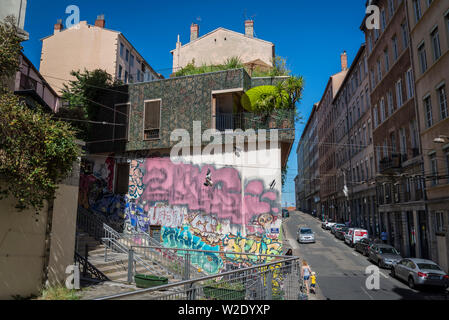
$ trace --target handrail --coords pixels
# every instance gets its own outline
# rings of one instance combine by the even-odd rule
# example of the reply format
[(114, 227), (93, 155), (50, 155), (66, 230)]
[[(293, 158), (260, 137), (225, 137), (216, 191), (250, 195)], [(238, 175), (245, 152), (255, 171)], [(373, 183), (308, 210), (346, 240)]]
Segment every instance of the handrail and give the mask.
[[(129, 252), (128, 248), (124, 245), (117, 241), (117, 239), (109, 238), (103, 238), (102, 241), (105, 245), (107, 247), (113, 250), (114, 248), (123, 253), (128, 255), (128, 261), (129, 259)], [(146, 271), (152, 274), (154, 274), (158, 276), (163, 276), (163, 274), (153, 268), (137, 255), (133, 253), (132, 257), (133, 261), (134, 269), (136, 268), (136, 263), (137, 263), (143, 267)]]
[(110, 281), (110, 279), (93, 265), (84, 257), (75, 251), (75, 262), (76, 262), (82, 265), (83, 269), (83, 274), (85, 277), (86, 273), (89, 273), (97, 279), (97, 280), (102, 281)]
[(97, 298), (93, 300), (109, 300), (126, 297), (142, 294), (159, 291), (164, 291), (171, 288), (182, 286), (193, 288), (194, 283), (199, 282), (205, 281), (217, 278), (221, 278), (239, 273), (260, 269), (267, 268), (273, 266), (277, 265), (280, 263), (288, 263), (299, 262), (301, 258), (295, 257), (290, 257), (290, 258), (279, 261), (267, 263), (260, 265), (238, 269), (238, 270), (229, 271), (221, 273), (215, 275), (211, 275), (191, 280), (186, 280), (175, 283), (144, 289), (103, 297)]

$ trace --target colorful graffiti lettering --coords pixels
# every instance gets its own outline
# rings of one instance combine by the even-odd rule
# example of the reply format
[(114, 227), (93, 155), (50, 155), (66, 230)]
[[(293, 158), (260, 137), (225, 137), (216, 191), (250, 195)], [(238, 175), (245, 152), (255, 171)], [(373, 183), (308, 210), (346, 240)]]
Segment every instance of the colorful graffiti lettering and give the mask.
[[(162, 237), (163, 245), (168, 248), (189, 249), (212, 251), (220, 251), (220, 246), (211, 246), (203, 241), (201, 238), (191, 233), (188, 226), (184, 226), (181, 228), (170, 228), (164, 227), (162, 230)], [(207, 252), (191, 252), (191, 263), (194, 265), (199, 267), (206, 272), (210, 274), (214, 274), (220, 271), (223, 267), (223, 261), (219, 254)], [(185, 255), (181, 251), (179, 255)]]

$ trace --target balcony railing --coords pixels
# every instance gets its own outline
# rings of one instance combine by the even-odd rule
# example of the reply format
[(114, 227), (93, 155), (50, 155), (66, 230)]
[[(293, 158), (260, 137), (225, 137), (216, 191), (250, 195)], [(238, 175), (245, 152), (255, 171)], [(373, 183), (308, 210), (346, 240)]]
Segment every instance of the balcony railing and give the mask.
[(401, 168), (401, 164), (403, 160), (404, 157), (402, 155), (398, 154), (393, 154), (389, 157), (386, 157), (381, 160), (380, 163), (380, 170), (381, 172), (393, 169), (397, 169)]
[(273, 111), (272, 115), (266, 116), (256, 114), (248, 112), (239, 113), (217, 114), (215, 117), (215, 128), (219, 131), (242, 129), (244, 131), (248, 129), (252, 129), (256, 130), (263, 129), (295, 129), (295, 119), (294, 110), (284, 111), (281, 112)]
[(33, 79), (22, 73), (21, 72), (20, 83), (20, 90), (32, 90), (36, 91), (37, 89), (37, 81)]

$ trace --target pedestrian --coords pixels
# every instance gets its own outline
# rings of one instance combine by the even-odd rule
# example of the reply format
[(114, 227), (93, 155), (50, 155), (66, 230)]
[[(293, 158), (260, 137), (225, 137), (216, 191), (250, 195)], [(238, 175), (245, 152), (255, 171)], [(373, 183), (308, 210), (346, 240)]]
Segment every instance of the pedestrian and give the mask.
[(301, 271), (301, 277), (303, 280), (306, 287), (306, 292), (308, 295), (310, 291), (309, 286), (310, 277), (312, 272), (310, 267), (307, 262), (307, 261), (304, 260), (302, 264)]
[(381, 239), (384, 244), (386, 244), (388, 240), (388, 234), (384, 229), (381, 234)]
[[(290, 273), (291, 265), (292, 265), (291, 261), (286, 261), (285, 264), (285, 269), (284, 274), (288, 274)], [(287, 250), (286, 254), (285, 255), (287, 259), (288, 257), (289, 256), (293, 256), (293, 253), (291, 248)]]
[(312, 272), (311, 275), (310, 279), (311, 281), (311, 292), (314, 294), (316, 294), (316, 272)]

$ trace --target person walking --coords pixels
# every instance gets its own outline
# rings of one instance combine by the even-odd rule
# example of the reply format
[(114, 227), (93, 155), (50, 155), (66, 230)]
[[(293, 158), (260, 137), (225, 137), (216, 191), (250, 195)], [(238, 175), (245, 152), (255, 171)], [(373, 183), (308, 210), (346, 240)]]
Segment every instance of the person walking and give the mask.
[(384, 229), (381, 234), (381, 239), (384, 244), (386, 244), (388, 240), (388, 234)]
[(310, 267), (307, 262), (307, 261), (304, 260), (301, 269), (301, 277), (303, 280), (306, 287), (306, 293), (309, 294), (310, 292), (309, 284), (310, 278), (312, 271)]
[(311, 278), (311, 292), (314, 294), (316, 294), (316, 272), (312, 272), (311, 275), (310, 280)]

